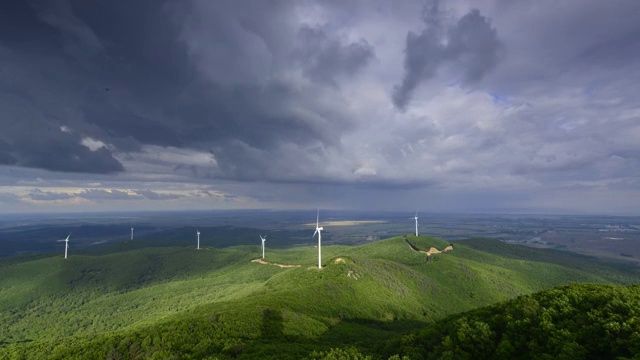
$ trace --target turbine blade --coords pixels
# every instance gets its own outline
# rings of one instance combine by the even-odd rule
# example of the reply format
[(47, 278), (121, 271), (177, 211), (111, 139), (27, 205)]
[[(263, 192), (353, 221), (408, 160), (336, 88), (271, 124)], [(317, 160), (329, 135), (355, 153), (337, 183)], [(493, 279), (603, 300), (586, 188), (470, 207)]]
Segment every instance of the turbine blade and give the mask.
[(317, 227), (316, 229), (312, 237), (312, 238), (316, 236), (315, 235), (319, 232), (318, 231)]

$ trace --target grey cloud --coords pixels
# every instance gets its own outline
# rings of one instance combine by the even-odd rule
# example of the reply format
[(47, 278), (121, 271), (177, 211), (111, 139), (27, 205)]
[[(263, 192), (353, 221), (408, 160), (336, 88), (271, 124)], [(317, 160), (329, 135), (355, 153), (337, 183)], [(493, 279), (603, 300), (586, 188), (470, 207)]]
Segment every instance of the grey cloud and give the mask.
[(111, 152), (104, 147), (93, 151), (81, 145), (68, 142), (62, 139), (54, 143), (50, 142), (45, 146), (37, 146), (31, 149), (23, 149), (17, 156), (16, 164), (24, 166), (42, 168), (42, 169), (66, 172), (105, 173), (111, 173), (123, 171), (123, 167), (121, 163), (112, 156)]
[(124, 191), (115, 189), (106, 190), (100, 189), (87, 189), (75, 195), (75, 196), (91, 200), (137, 200), (141, 199), (156, 200), (165, 200), (182, 198), (184, 196), (180, 194), (170, 193), (161, 193), (147, 189), (141, 190)]
[[(180, 20), (181, 38), (188, 50), (190, 62), (208, 82), (190, 84), (179, 98), (172, 112), (182, 115), (182, 119), (190, 122), (190, 128), (183, 126), (190, 137), (190, 141), (207, 142), (218, 148), (234, 142), (241, 142), (267, 152), (283, 140), (300, 144), (312, 137), (331, 144), (332, 138), (326, 134), (331, 129), (349, 128), (348, 120), (343, 117), (336, 117), (331, 108), (318, 106), (315, 102), (324, 90), (317, 84), (301, 84), (286, 76), (287, 72), (300, 66), (309, 71), (333, 73), (334, 78), (357, 67), (357, 62), (361, 57), (358, 45), (356, 50), (328, 37), (322, 37), (322, 43), (302, 44), (306, 47), (319, 46), (305, 60), (300, 58), (294, 63), (290, 58), (299, 39), (294, 36), (301, 32), (295, 22), (294, 6), (288, 6), (284, 3), (251, 2), (249, 6), (240, 6), (235, 2), (217, 2), (195, 1), (192, 5), (192, 13)], [(335, 50), (343, 57), (334, 63), (328, 63), (325, 53)], [(307, 114), (312, 114), (327, 123), (321, 124), (308, 118)], [(217, 22), (211, 19), (225, 18)]]
[(40, 19), (47, 24), (59, 30), (63, 38), (65, 52), (70, 55), (79, 58), (83, 58), (96, 55), (100, 53), (104, 50), (102, 44), (95, 34), (83, 21), (76, 17), (70, 4), (67, 0), (54, 0), (50, 1), (32, 0), (28, 2), (35, 10)]
[(42, 191), (38, 189), (34, 189), (26, 196), (32, 200), (43, 201), (68, 200), (75, 197), (74, 195), (67, 193), (54, 192)]
[(296, 53), (304, 68), (308, 76), (315, 81), (335, 83), (336, 77), (354, 75), (374, 57), (374, 52), (373, 48), (366, 40), (362, 39), (357, 42), (347, 44), (343, 44), (339, 39), (330, 37), (321, 29), (305, 26), (300, 30), (299, 35), (301, 46)]
[[(638, 21), (640, 14), (640, 3), (632, 1), (618, 1), (614, 3), (589, 0), (567, 0), (562, 7), (557, 7), (553, 1), (544, 0), (539, 2), (509, 1), (496, 7), (492, 16), (493, 22), (500, 31), (500, 38), (509, 50), (509, 55), (501, 66), (491, 75), (491, 86), (505, 93), (532, 96), (534, 91), (547, 92), (549, 88), (566, 87), (573, 86), (590, 89), (597, 89), (608, 84), (610, 80), (620, 80), (619, 76), (612, 75), (611, 71), (633, 72), (636, 64), (634, 60), (640, 56), (640, 28)], [(602, 77), (603, 71), (610, 72)], [(525, 32), (521, 29), (532, 29)]]
[(177, 194), (171, 193), (160, 193), (152, 191), (148, 189), (144, 190), (136, 190), (135, 192), (140, 195), (150, 200), (164, 200), (175, 199), (184, 197), (184, 195)]
[(147, 189), (140, 190), (126, 191), (114, 189), (86, 189), (80, 192), (63, 192), (43, 191), (39, 189), (33, 189), (25, 196), (31, 200), (44, 201), (48, 201), (67, 200), (77, 198), (81, 198), (89, 200), (96, 200), (100, 201), (107, 200), (138, 200), (142, 199), (155, 200), (166, 200), (184, 198), (184, 195), (174, 193), (158, 192)]
[(216, 175), (213, 170), (213, 169), (200, 166), (192, 165), (181, 165), (174, 166), (173, 173), (184, 175), (195, 178), (214, 178)]
[(0, 165), (11, 165), (15, 164), (16, 161), (14, 157), (11, 153), (11, 146), (6, 142), (1, 139), (0, 140)]
[(95, 189), (87, 189), (77, 194), (78, 197), (84, 198), (90, 200), (129, 200), (140, 199), (143, 197), (135, 193), (131, 194), (127, 192), (119, 190), (113, 189), (109, 190)]
[(212, 1), (193, 0), (177, 11), (173, 18), (180, 30), (180, 39), (184, 44), (191, 61), (201, 73), (211, 81), (222, 86), (254, 85), (263, 83), (269, 79), (286, 60), (283, 56), (288, 52), (293, 43), (295, 7), (285, 2), (266, 2), (253, 0), (241, 3), (234, 1)]
[(619, 34), (613, 34), (598, 40), (591, 44), (587, 45), (585, 49), (580, 50), (576, 55), (575, 60), (577, 61), (595, 64), (610, 68), (621, 66), (628, 66), (630, 60), (636, 57), (640, 54), (640, 26), (635, 24), (621, 30)]
[(499, 60), (499, 54), (502, 44), (498, 38), (495, 28), (492, 28), (489, 19), (480, 14), (479, 10), (475, 9), (462, 17), (455, 26), (449, 29), (449, 42), (446, 51), (448, 57), (461, 63), (461, 69), (465, 72), (464, 80), (469, 83), (476, 82), (480, 80), (486, 73), (495, 67)]
[(420, 36), (412, 32), (407, 35), (404, 65), (405, 73), (404, 78), (401, 85), (395, 87), (392, 98), (396, 107), (403, 109), (408, 105), (412, 93), (422, 80), (432, 78), (444, 58), (444, 50), (435, 32), (426, 29)]
[(19, 197), (14, 194), (4, 192), (0, 192), (0, 203), (4, 203), (8, 205), (12, 205), (20, 201)]
[(221, 201), (232, 201), (241, 197), (238, 196), (233, 194), (223, 193), (216, 190), (200, 190), (196, 192), (193, 195), (197, 197), (205, 197), (214, 198)]
[(98, 101), (90, 101), (81, 107), (88, 124), (96, 125), (99, 129), (103, 129), (111, 137), (119, 140), (115, 144), (121, 144), (123, 138), (129, 138), (135, 142), (127, 147), (120, 147), (124, 150), (137, 150), (141, 144), (155, 144), (165, 146), (184, 146), (185, 141), (184, 136), (178, 130), (179, 124), (172, 124), (169, 120), (160, 116), (154, 117), (150, 114), (139, 114), (131, 109), (116, 108)]
[(397, 108), (404, 110), (410, 101), (414, 91), (419, 84), (432, 78), (440, 68), (446, 65), (451, 65), (454, 70), (464, 73), (462, 79), (465, 83), (473, 83), (481, 80), (486, 73), (495, 67), (498, 62), (502, 44), (489, 20), (476, 9), (472, 10), (454, 23), (449, 25), (445, 13), (439, 8), (439, 2), (435, 1), (431, 6), (426, 8), (424, 14), (425, 29), (419, 34), (412, 32), (407, 33), (404, 63), (405, 73), (401, 84), (395, 87), (392, 99)]

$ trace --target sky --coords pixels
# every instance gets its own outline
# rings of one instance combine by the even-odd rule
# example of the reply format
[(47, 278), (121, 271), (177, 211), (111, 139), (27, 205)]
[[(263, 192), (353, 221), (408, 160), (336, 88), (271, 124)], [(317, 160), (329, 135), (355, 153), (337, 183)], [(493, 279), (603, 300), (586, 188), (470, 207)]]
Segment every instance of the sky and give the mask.
[(466, 0), (414, 1), (338, 0), (316, 1), (7, 0), (0, 2), (0, 212), (249, 209), (341, 209), (420, 212), (639, 214), (640, 205), (640, 2), (633, 0)]

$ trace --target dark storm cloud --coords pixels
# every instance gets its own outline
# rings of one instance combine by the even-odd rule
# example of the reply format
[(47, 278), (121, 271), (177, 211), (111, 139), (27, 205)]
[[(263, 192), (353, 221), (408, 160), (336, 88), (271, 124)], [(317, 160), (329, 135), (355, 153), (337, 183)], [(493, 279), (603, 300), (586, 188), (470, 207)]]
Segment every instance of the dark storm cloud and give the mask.
[(475, 9), (466, 14), (451, 25), (447, 24), (447, 17), (439, 6), (439, 2), (435, 1), (430, 7), (426, 7), (424, 14), (425, 29), (419, 34), (412, 32), (407, 33), (404, 64), (405, 73), (402, 83), (394, 88), (393, 101), (397, 108), (405, 109), (409, 102), (414, 91), (419, 84), (433, 77), (442, 66), (449, 65), (453, 67), (453, 71), (460, 72), (465, 83), (473, 83), (478, 81), (497, 64), (502, 45), (495, 30), (488, 19)]
[[(37, 10), (26, 2), (3, 2), (0, 11), (3, 15), (0, 27), (0, 70), (0, 106), (2, 110), (0, 141), (0, 155), (4, 161), (20, 166), (67, 172), (108, 173), (123, 171), (123, 166), (113, 156), (110, 150), (103, 148), (93, 151), (80, 144), (82, 138), (81, 134), (62, 131), (61, 125), (68, 123), (67, 119), (73, 112), (68, 109), (74, 105), (78, 79), (83, 75), (67, 52), (76, 52), (82, 45), (95, 40), (89, 30), (85, 39), (79, 34), (87, 30), (70, 18), (66, 18), (69, 9), (61, 6), (63, 17), (54, 16), (55, 10), (50, 8)], [(69, 37), (68, 32), (74, 32), (79, 38), (72, 50), (62, 38)], [(55, 31), (52, 26), (60, 26), (69, 20), (66, 30)], [(97, 46), (94, 41), (90, 46)]]
[(102, 148), (92, 151), (85, 147), (62, 140), (57, 141), (50, 141), (46, 146), (39, 146), (17, 154), (17, 160), (15, 164), (30, 167), (43, 168), (41, 169), (67, 172), (102, 173), (110, 173), (122, 171), (124, 167), (118, 161), (113, 158), (109, 150)]
[[(336, 82), (339, 77), (353, 75), (371, 59), (374, 49), (364, 40), (353, 43), (344, 42), (333, 36), (292, 23), (293, 6), (259, 1), (249, 3), (192, 1), (179, 3), (158, 1), (112, 2), (72, 0), (40, 1), (4, 3), (0, 11), (5, 21), (0, 26), (0, 56), (0, 64), (6, 71), (0, 72), (0, 94), (4, 100), (2, 124), (21, 124), (4, 126), (0, 139), (0, 163), (70, 172), (111, 173), (125, 170), (117, 157), (149, 145), (207, 150), (224, 148), (226, 144), (241, 142), (266, 154), (283, 140), (304, 146), (311, 138), (329, 145), (337, 140), (332, 129), (349, 129), (349, 120), (333, 111), (332, 107), (312, 104), (320, 90), (281, 79), (280, 74), (292, 67), (300, 66), (310, 78)], [(109, 146), (92, 151), (79, 143), (88, 136)], [(220, 157), (222, 161), (239, 162), (244, 154)], [(294, 49), (304, 49), (304, 59), (291, 60)], [(70, 128), (73, 132), (59, 131), (60, 126)], [(296, 38), (297, 32), (313, 38)], [(317, 49), (309, 40), (319, 41)]]
[(325, 33), (322, 29), (313, 28), (305, 26), (299, 32), (300, 41), (302, 46), (297, 52), (298, 57), (302, 62), (306, 73), (312, 80), (324, 82), (325, 81), (333, 83), (336, 81), (335, 77), (344, 75), (349, 76), (355, 74), (373, 58), (374, 54), (373, 48), (366, 40), (362, 39), (360, 41), (348, 44), (344, 44), (336, 38), (332, 38)]
[[(167, 32), (158, 24), (152, 29), (154, 36), (140, 36), (152, 16), (158, 14), (158, 6), (150, 6), (151, 2), (136, 2), (128, 6), (123, 2), (106, 3), (93, 1), (32, 1), (28, 2), (3, 2), (0, 11), (5, 21), (0, 22), (0, 103), (3, 109), (2, 128), (0, 135), (0, 156), (4, 162), (23, 166), (70, 172), (105, 173), (122, 171), (123, 167), (112, 155), (113, 150), (129, 151), (139, 149), (140, 143), (175, 143), (161, 117), (150, 112), (153, 103), (173, 94), (163, 89), (174, 89), (178, 84), (159, 86), (168, 83), (167, 78), (175, 79), (176, 66), (170, 63), (176, 51), (159, 52), (156, 40)], [(79, 142), (87, 135), (116, 146), (91, 151)], [(59, 131), (61, 125), (70, 128), (73, 132)]]
[(103, 147), (93, 151), (80, 143), (82, 139), (77, 134), (62, 130), (56, 119), (48, 119), (46, 115), (33, 108), (31, 103), (17, 97), (4, 95), (4, 99), (0, 99), (0, 104), (5, 112), (3, 116), (5, 120), (0, 135), (0, 160), (7, 164), (66, 172), (107, 173), (118, 172), (124, 170), (122, 164), (114, 158), (109, 150)]
[(103, 47), (101, 42), (90, 28), (89, 28), (80, 20), (74, 16), (72, 7), (66, 0), (52, 0), (50, 1), (36, 0), (27, 1), (34, 10), (42, 22), (58, 30), (65, 53), (77, 58), (82, 58), (95, 56), (103, 51)]
[(216, 84), (200, 85), (195, 84), (185, 91), (184, 95), (176, 101), (172, 110), (180, 116), (180, 120), (172, 124), (173, 133), (187, 143), (207, 143), (213, 148), (223, 146), (230, 142), (239, 141), (261, 149), (269, 149), (283, 139), (297, 143), (301, 143), (312, 137), (330, 141), (318, 126), (303, 115), (293, 111), (291, 102), (301, 96), (292, 85), (285, 82), (272, 81), (261, 86), (242, 85), (228, 88)]
[[(201, 142), (211, 138), (211, 148), (217, 149), (239, 142), (267, 153), (284, 141), (301, 145), (313, 139), (329, 144), (336, 141), (330, 130), (348, 129), (350, 120), (336, 114), (333, 107), (318, 104), (323, 92), (321, 84), (303, 83), (288, 77), (288, 73), (301, 67), (305, 74), (314, 80), (323, 75), (325, 81), (335, 81), (339, 77), (358, 70), (368, 61), (374, 51), (366, 42), (348, 43), (337, 38), (335, 34), (329, 35), (296, 22), (295, 6), (285, 2), (250, 1), (245, 3), (193, 1), (187, 15), (178, 20), (181, 31), (180, 38), (188, 49), (190, 63), (201, 77), (201, 81), (190, 84), (176, 103), (175, 112), (191, 123), (184, 125), (183, 129), (191, 138)], [(303, 34), (313, 32), (314, 39), (305, 38)]]

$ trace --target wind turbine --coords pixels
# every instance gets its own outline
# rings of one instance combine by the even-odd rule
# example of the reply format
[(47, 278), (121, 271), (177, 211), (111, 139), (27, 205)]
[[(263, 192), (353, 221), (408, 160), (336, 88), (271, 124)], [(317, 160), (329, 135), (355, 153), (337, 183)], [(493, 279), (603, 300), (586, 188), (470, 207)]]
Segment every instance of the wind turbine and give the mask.
[(264, 236), (260, 235), (260, 238), (262, 242), (262, 259), (264, 259), (265, 255), (264, 256), (265, 252), (265, 246), (266, 236), (262, 237)]
[(58, 240), (58, 242), (65, 242), (65, 259), (67, 259), (68, 247), (69, 238), (71, 234), (71, 233), (65, 238), (67, 239)]
[(317, 217), (317, 223), (315, 231), (312, 237), (315, 237), (316, 233), (318, 234), (318, 268), (322, 269), (321, 262), (321, 232), (324, 228), (319, 226), (319, 210), (318, 208)]
[(417, 238), (418, 235), (418, 220), (417, 211), (414, 217), (415, 221), (415, 234)]
[(135, 228), (131, 227), (131, 240), (133, 240), (134, 236), (134, 229)]
[(201, 234), (199, 230), (197, 230), (197, 248), (199, 251), (200, 247), (200, 234)]

